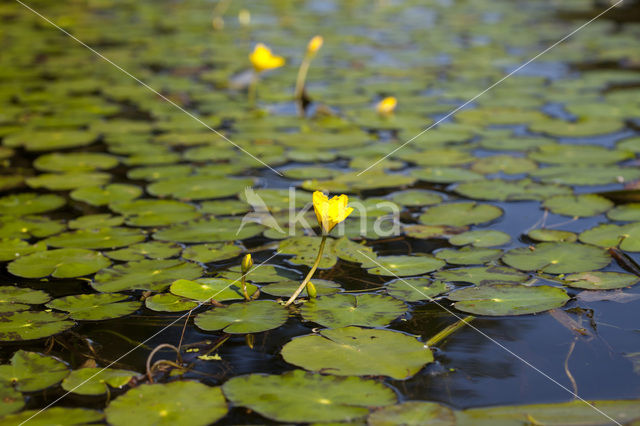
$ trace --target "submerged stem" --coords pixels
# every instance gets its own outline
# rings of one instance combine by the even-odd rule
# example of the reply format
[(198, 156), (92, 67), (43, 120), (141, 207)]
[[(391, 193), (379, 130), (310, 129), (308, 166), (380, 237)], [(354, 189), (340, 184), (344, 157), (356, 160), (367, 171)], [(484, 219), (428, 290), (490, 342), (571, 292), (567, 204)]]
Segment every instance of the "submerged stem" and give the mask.
[(288, 306), (295, 301), (298, 296), (304, 289), (313, 276), (313, 275), (318, 267), (322, 257), (323, 252), (327, 237), (327, 235), (323, 234), (321, 242), (319, 248), (317, 257), (311, 269), (301, 284), (298, 288), (288, 300), (284, 306)]
[(299, 115), (304, 116), (303, 96), (306, 78), (311, 61), (311, 55), (305, 55), (300, 66), (297, 77), (294, 95)]
[(442, 330), (432, 337), (426, 342), (427, 346), (434, 346), (444, 339), (475, 319), (475, 317), (470, 315), (461, 319), (455, 323), (449, 326)]

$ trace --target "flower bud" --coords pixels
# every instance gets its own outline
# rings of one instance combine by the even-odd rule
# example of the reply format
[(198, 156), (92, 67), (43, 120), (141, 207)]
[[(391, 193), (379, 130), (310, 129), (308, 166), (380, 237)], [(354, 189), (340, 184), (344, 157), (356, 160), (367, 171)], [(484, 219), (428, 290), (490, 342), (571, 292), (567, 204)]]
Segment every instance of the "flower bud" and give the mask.
[(392, 113), (395, 109), (397, 105), (397, 98), (389, 96), (383, 99), (376, 105), (376, 111), (381, 115), (388, 115)]
[(251, 254), (246, 254), (242, 260), (241, 265), (242, 273), (245, 274), (248, 272), (253, 265), (253, 262)]
[(311, 281), (310, 281), (306, 284), (306, 288), (309, 298), (311, 299), (315, 299), (317, 296), (317, 291), (315, 287)]
[(309, 42), (307, 48), (307, 52), (310, 54), (314, 54), (322, 47), (323, 43), (323, 37), (318, 35), (315, 35)]

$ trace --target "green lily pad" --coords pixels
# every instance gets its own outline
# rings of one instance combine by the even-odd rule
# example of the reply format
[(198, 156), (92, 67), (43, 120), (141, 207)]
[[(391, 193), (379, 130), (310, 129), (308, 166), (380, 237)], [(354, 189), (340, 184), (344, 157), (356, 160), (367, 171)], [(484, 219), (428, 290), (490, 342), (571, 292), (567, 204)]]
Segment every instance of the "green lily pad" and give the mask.
[(243, 240), (257, 235), (262, 232), (265, 228), (261, 225), (254, 223), (243, 223), (238, 219), (231, 219), (210, 218), (208, 219), (202, 219), (170, 226), (153, 234), (153, 238), (157, 240), (187, 243), (202, 243), (225, 242), (236, 240)]
[(555, 196), (547, 199), (542, 203), (543, 207), (548, 209), (555, 214), (565, 215), (575, 217), (585, 217), (598, 215), (603, 213), (613, 207), (613, 203), (609, 200), (601, 196), (594, 194), (580, 194), (582, 195), (560, 196)]
[(28, 239), (32, 237), (42, 238), (48, 236), (58, 233), (66, 229), (66, 226), (60, 221), (53, 220), (40, 216), (26, 216), (22, 217), (4, 216), (0, 216), (0, 238), (9, 238)]
[(495, 283), (518, 283), (525, 282), (529, 276), (515, 269), (497, 266), (487, 266), (485, 267), (473, 267), (450, 269), (436, 272), (434, 276), (436, 279), (450, 282), (462, 282), (480, 285)]
[(288, 317), (288, 311), (282, 306), (277, 303), (270, 300), (260, 300), (256, 301), (235, 303), (226, 307), (217, 307), (209, 310), (196, 316), (194, 322), (198, 327), (206, 331), (211, 331), (222, 330), (226, 333), (237, 334), (257, 333), (273, 329), (279, 327), (284, 324)]
[(115, 388), (121, 388), (130, 382), (132, 378), (138, 376), (138, 373), (126, 370), (92, 367), (94, 368), (81, 368), (73, 371), (62, 381), (62, 386), (66, 391), (82, 395), (103, 395), (109, 391), (109, 386)]
[(353, 377), (339, 377), (305, 372), (301, 370), (294, 370), (280, 375), (253, 374), (231, 378), (222, 387), (225, 396), (236, 405), (247, 407), (272, 420), (293, 423), (318, 422), (342, 422), (362, 418), (368, 414), (370, 407), (383, 406), (395, 403), (396, 395), (391, 389), (376, 381)]
[[(266, 285), (260, 288), (260, 292), (278, 297), (290, 297), (300, 285), (299, 281), (290, 280), (292, 281), (284, 281)], [(342, 290), (340, 284), (331, 281), (319, 279), (313, 279), (312, 282), (317, 292), (317, 296), (331, 295), (339, 292)], [(306, 286), (300, 294), (300, 297), (308, 297)]]
[(628, 167), (608, 166), (591, 166), (574, 164), (576, 165), (568, 165), (547, 167), (531, 172), (530, 176), (547, 183), (571, 185), (600, 185), (632, 181), (640, 178), (640, 169)]
[(70, 229), (93, 229), (115, 227), (119, 226), (124, 222), (124, 218), (120, 216), (113, 216), (109, 214), (96, 214), (83, 216), (76, 219), (69, 221), (68, 225)]
[(111, 174), (99, 172), (67, 172), (65, 173), (49, 173), (41, 174), (35, 177), (27, 178), (26, 181), (27, 185), (32, 188), (43, 188), (51, 190), (72, 190), (85, 187), (100, 186), (108, 183), (111, 178)]
[(391, 198), (392, 201), (400, 205), (411, 207), (420, 207), (430, 205), (439, 204), (443, 199), (441, 195), (433, 191), (419, 190), (413, 189), (398, 192), (394, 192)]
[(457, 246), (470, 244), (475, 247), (490, 247), (503, 245), (509, 243), (511, 239), (509, 235), (501, 231), (493, 230), (475, 230), (473, 231), (469, 231), (454, 235), (449, 238), (450, 243)]
[(103, 268), (108, 266), (112, 263), (98, 252), (83, 249), (71, 248), (65, 248), (36, 252), (19, 258), (11, 262), (7, 267), (9, 272), (14, 275), (27, 278), (42, 278), (50, 275), (57, 278), (72, 278), (92, 274)]
[(158, 242), (150, 241), (152, 242), (147, 242), (135, 244), (126, 248), (113, 251), (110, 251), (103, 253), (108, 257), (114, 260), (127, 261), (135, 261), (147, 259), (165, 259), (177, 256), (181, 253), (182, 249), (179, 245), (172, 243)]
[[(279, 248), (280, 253), (293, 255), (295, 256), (287, 261), (295, 264), (304, 265), (311, 267), (315, 262), (321, 241), (321, 237), (302, 236), (300, 237), (293, 237), (280, 241)], [(324, 269), (333, 267), (337, 261), (337, 257), (334, 251), (336, 240), (331, 238), (327, 238), (320, 263), (319, 268)]]
[(640, 203), (631, 203), (623, 205), (617, 206), (607, 212), (607, 217), (612, 220), (619, 221), (640, 221)]
[(48, 246), (60, 248), (110, 249), (128, 246), (137, 243), (146, 239), (146, 235), (142, 231), (128, 228), (114, 227), (109, 228), (93, 229), (82, 229), (75, 231), (63, 233), (57, 235), (49, 238), (44, 241)]
[(0, 191), (6, 191), (11, 189), (20, 187), (24, 186), (24, 176), (14, 176), (0, 175)]
[(545, 285), (532, 287), (519, 284), (491, 284), (483, 286), (464, 288), (450, 293), (448, 298), (457, 302), (453, 305), (459, 310), (477, 315), (501, 316), (506, 315), (522, 315), (540, 312), (561, 307), (570, 299), (565, 290)]
[(26, 131), (15, 134), (3, 141), (4, 146), (15, 147), (23, 146), (29, 151), (52, 151), (61, 149), (85, 146), (92, 144), (97, 138), (97, 134), (87, 131), (61, 130), (57, 131)]
[(50, 387), (60, 382), (69, 374), (69, 370), (66, 364), (55, 357), (43, 355), (35, 352), (30, 352), (22, 350), (18, 350), (11, 358), (11, 363), (7, 365), (0, 365), (0, 381), (5, 382), (6, 385), (13, 385), (19, 392), (36, 392)]
[(219, 387), (210, 387), (201, 383), (192, 381), (176, 381), (171, 383), (159, 384), (144, 384), (130, 390), (110, 403), (105, 410), (108, 423), (115, 426), (122, 426), (134, 424), (140, 426), (163, 425), (180, 426), (185, 425), (204, 426), (215, 422), (226, 415), (228, 408), (224, 397)]
[(52, 153), (43, 155), (34, 160), (33, 165), (37, 170), (51, 172), (75, 172), (82, 171), (103, 170), (110, 169), (118, 165), (118, 161), (117, 157), (108, 154), (98, 153), (84, 153), (74, 152), (72, 153)]
[(466, 182), (461, 184), (455, 188), (456, 192), (464, 196), (475, 199), (502, 201), (542, 200), (556, 195), (571, 195), (571, 189), (567, 187), (557, 185), (541, 184), (533, 182), (528, 179), (516, 181), (508, 181), (496, 179), (494, 180), (479, 180), (471, 182)]
[(407, 256), (401, 255), (377, 257), (375, 266), (368, 269), (367, 272), (374, 275), (393, 276), (410, 276), (419, 275), (439, 269), (445, 265), (445, 262), (430, 255), (421, 254), (417, 256)]
[(76, 324), (72, 321), (68, 320), (66, 315), (58, 313), (48, 312), (36, 312), (29, 311), (25, 312), (10, 312), (0, 313), (0, 341), (5, 342), (11, 342), (37, 339), (51, 336), (69, 329)]
[(442, 249), (435, 254), (436, 258), (443, 260), (450, 264), (459, 265), (475, 265), (484, 264), (498, 259), (502, 254), (502, 250), (497, 249), (474, 247), (464, 247), (458, 250), (454, 249)]
[(422, 239), (442, 238), (446, 238), (459, 233), (465, 232), (469, 227), (453, 227), (442, 225), (405, 225), (403, 229), (404, 233), (411, 238)]
[(386, 290), (389, 295), (406, 302), (415, 302), (425, 300), (430, 300), (446, 292), (450, 288), (443, 282), (435, 279), (435, 281), (425, 277), (418, 277), (414, 278), (401, 278), (391, 281), (386, 284)]
[(473, 202), (457, 202), (459, 203), (444, 204), (428, 208), (419, 218), (420, 222), (426, 225), (464, 226), (485, 223), (496, 219), (504, 213), (500, 208), (487, 204), (480, 204)]
[(513, 249), (507, 252), (502, 258), (503, 262), (512, 267), (525, 271), (542, 271), (554, 274), (570, 273), (591, 271), (603, 268), (610, 263), (611, 258), (605, 250), (584, 244), (563, 242), (543, 242), (531, 248), (525, 247)]
[(433, 355), (430, 349), (415, 338), (402, 333), (388, 330), (368, 329), (350, 326), (342, 328), (321, 330), (319, 333), (295, 338), (284, 346), (282, 350), (282, 355), (285, 361), (308, 370), (341, 375), (384, 375), (400, 380), (410, 378), (427, 364), (433, 361)]
[(286, 189), (248, 189), (242, 192), (238, 195), (242, 201), (257, 208), (261, 208), (264, 206), (271, 212), (276, 212), (290, 209), (290, 205), (292, 202), (295, 208), (303, 208), (307, 203), (311, 203), (313, 197), (309, 193), (297, 190), (291, 192)]
[(464, 182), (482, 179), (483, 175), (466, 169), (451, 167), (428, 167), (413, 170), (409, 173), (414, 177), (422, 181), (437, 183), (445, 183)]
[(475, 159), (469, 152), (463, 150), (451, 148), (434, 148), (419, 152), (404, 151), (400, 151), (396, 154), (394, 156), (403, 160), (422, 166), (455, 166), (469, 163)]
[(43, 410), (28, 410), (13, 414), (0, 418), (0, 426), (10, 426), (27, 423), (31, 426), (80, 426), (99, 422), (104, 419), (104, 415), (101, 411), (82, 408), (54, 407)]
[[(301, 180), (309, 179), (313, 178), (318, 179), (329, 179), (339, 174), (339, 170), (323, 167), (295, 167), (283, 171), (284, 176), (290, 179)], [(351, 168), (357, 168), (356, 166)]]
[(149, 309), (160, 312), (179, 312), (191, 310), (199, 306), (199, 304), (190, 299), (184, 298), (167, 293), (159, 293), (145, 299), (145, 306)]
[[(246, 280), (256, 283), (270, 283), (302, 279), (301, 274), (297, 271), (285, 268), (276, 265), (262, 264), (259, 267), (255, 266), (246, 274)], [(240, 265), (237, 265), (220, 274), (220, 277), (239, 282), (240, 278), (243, 274)]]
[(602, 224), (587, 230), (579, 234), (579, 238), (582, 242), (606, 248), (613, 247), (619, 247), (622, 251), (640, 252), (640, 222), (634, 222), (624, 225), (606, 224)]
[(0, 312), (7, 312), (20, 311), (29, 309), (29, 305), (44, 304), (52, 298), (44, 291), (12, 286), (0, 286)]
[(316, 179), (304, 181), (301, 185), (303, 189), (317, 191), (315, 190), (333, 193), (345, 192), (409, 186), (416, 182), (416, 178), (400, 174), (386, 174), (380, 170), (371, 170), (359, 176), (359, 172), (343, 173), (330, 180), (316, 180)]
[(551, 139), (539, 137), (516, 137), (508, 136), (510, 137), (498, 138), (483, 138), (480, 142), (480, 146), (486, 149), (500, 151), (528, 151), (550, 143)]
[(193, 245), (185, 248), (181, 256), (186, 259), (202, 263), (209, 263), (233, 258), (239, 255), (243, 251), (240, 247), (232, 243), (214, 243), (210, 244)]
[(0, 210), (3, 215), (12, 216), (24, 216), (46, 212), (58, 209), (66, 203), (63, 197), (51, 194), (21, 193), (5, 196), (0, 199)]
[(594, 272), (585, 272), (577, 274), (572, 274), (563, 278), (563, 282), (570, 287), (592, 290), (605, 290), (623, 288), (631, 286), (635, 284), (640, 280), (637, 276), (625, 273), (596, 271)]
[(531, 230), (527, 235), (528, 237), (536, 241), (545, 242), (573, 242), (577, 241), (578, 237), (575, 233), (568, 231), (549, 229), (542, 228)]
[(188, 164), (171, 164), (173, 165), (151, 166), (135, 168), (128, 171), (127, 176), (129, 179), (138, 180), (155, 181), (165, 179), (169, 179), (177, 177), (183, 177), (191, 174), (193, 167)]
[[(182, 279), (176, 280), (171, 284), (170, 291), (175, 295), (201, 302), (205, 302), (213, 298), (215, 300), (219, 302), (233, 300), (240, 300), (244, 299), (240, 280), (235, 281), (222, 278), (202, 278), (193, 281)], [(251, 297), (258, 288), (254, 285), (247, 283), (247, 292)]]
[(166, 289), (175, 279), (193, 279), (201, 276), (202, 272), (202, 268), (196, 264), (177, 260), (143, 260), (114, 266), (110, 268), (103, 269), (96, 274), (91, 284), (93, 288), (98, 291), (107, 293), (138, 289), (142, 290), (159, 291)]
[(25, 403), (24, 398), (21, 393), (16, 390), (10, 386), (0, 386), (0, 416), (2, 416), (13, 413), (20, 410), (24, 407)]
[(344, 294), (334, 294), (313, 299), (303, 305), (301, 312), (303, 319), (328, 327), (335, 328), (351, 325), (355, 325), (371, 327), (387, 325), (407, 310), (407, 305), (392, 297), (373, 294), (350, 295)]
[(385, 407), (370, 414), (367, 420), (367, 424), (371, 426), (391, 426), (395, 425), (412, 426), (430, 425), (451, 426), (456, 425), (456, 419), (453, 411), (444, 405), (433, 402), (413, 401), (408, 401), (400, 404)]
[(201, 203), (200, 211), (205, 214), (211, 214), (216, 216), (231, 215), (236, 215), (248, 212), (250, 210), (250, 206), (245, 202), (238, 200), (217, 200), (213, 201), (206, 201)]
[(471, 170), (483, 174), (493, 174), (501, 172), (507, 174), (516, 174), (527, 173), (537, 169), (537, 164), (533, 161), (526, 158), (515, 157), (510, 155), (494, 155), (496, 156), (484, 157), (478, 160), (471, 166)]
[(6, 261), (13, 260), (19, 257), (27, 255), (32, 253), (46, 250), (48, 246), (43, 242), (39, 242), (32, 245), (25, 241), (20, 239), (0, 239), (0, 261)]
[(112, 203), (128, 201), (132, 200), (142, 195), (143, 191), (140, 187), (133, 185), (116, 183), (107, 185), (105, 187), (97, 186), (89, 186), (76, 189), (70, 193), (70, 197), (75, 200), (84, 202), (94, 206), (102, 206)]
[(115, 212), (124, 215), (126, 223), (130, 226), (143, 227), (151, 227), (168, 225), (185, 222), (198, 218), (202, 215), (197, 211), (195, 206), (182, 202), (171, 200), (140, 199), (136, 200), (109, 203), (109, 208)]
[(626, 160), (633, 158), (633, 154), (628, 151), (612, 150), (599, 146), (582, 144), (578, 145), (560, 144), (550, 144), (541, 146), (536, 150), (529, 154), (529, 158), (541, 162), (551, 164), (572, 164), (583, 165), (587, 164), (596, 165), (611, 164)]
[(130, 296), (122, 294), (83, 294), (68, 296), (52, 300), (45, 306), (58, 310), (68, 312), (71, 318), (77, 320), (94, 321), (110, 319), (122, 317), (130, 314), (141, 308), (141, 303), (137, 301), (127, 300)]
[(172, 197), (178, 199), (195, 200), (199, 200), (228, 197), (241, 192), (244, 188), (253, 185), (253, 179), (213, 179), (208, 176), (200, 176), (196, 175), (175, 178), (157, 181), (147, 186), (147, 191), (152, 195), (158, 197)]

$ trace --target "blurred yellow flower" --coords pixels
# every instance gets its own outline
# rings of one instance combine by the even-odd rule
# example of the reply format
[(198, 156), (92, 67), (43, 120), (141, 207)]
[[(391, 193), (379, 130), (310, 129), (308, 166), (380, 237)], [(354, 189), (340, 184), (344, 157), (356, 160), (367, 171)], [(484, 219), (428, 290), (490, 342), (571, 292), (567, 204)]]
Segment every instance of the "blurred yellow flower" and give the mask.
[(354, 208), (347, 207), (348, 199), (347, 195), (334, 196), (330, 199), (321, 192), (316, 190), (313, 194), (313, 204), (319, 225), (322, 227), (324, 234), (328, 234), (337, 224), (345, 220), (352, 212)]
[(392, 113), (395, 109), (397, 105), (397, 99), (391, 96), (383, 99), (376, 105), (376, 110), (379, 114), (384, 115), (388, 115)]
[(280, 67), (285, 64), (285, 59), (280, 56), (273, 55), (270, 49), (265, 45), (259, 42), (255, 47), (253, 51), (249, 56), (249, 58), (256, 72), (260, 72)]
[(310, 40), (308, 44), (307, 49), (308, 54), (314, 54), (322, 47), (323, 43), (323, 37), (318, 35), (316, 35)]

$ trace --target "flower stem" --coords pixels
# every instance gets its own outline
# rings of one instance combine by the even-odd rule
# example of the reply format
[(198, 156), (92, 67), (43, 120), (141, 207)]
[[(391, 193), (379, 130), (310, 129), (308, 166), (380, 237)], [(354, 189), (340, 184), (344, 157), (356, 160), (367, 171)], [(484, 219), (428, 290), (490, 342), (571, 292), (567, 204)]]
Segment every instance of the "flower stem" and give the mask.
[(248, 101), (250, 108), (254, 108), (255, 107), (256, 97), (258, 78), (258, 74), (254, 72), (252, 75), (248, 88)]
[(434, 346), (444, 339), (475, 319), (475, 317), (470, 315), (461, 319), (455, 323), (449, 326), (442, 330), (432, 337), (426, 342), (427, 346)]
[(304, 116), (303, 100), (303, 96), (306, 78), (310, 64), (312, 59), (310, 55), (305, 55), (300, 66), (297, 77), (296, 82), (295, 91), (294, 95), (296, 102), (299, 115)]
[(327, 235), (323, 234), (321, 242), (319, 248), (317, 257), (311, 269), (301, 284), (298, 288), (288, 300), (284, 306), (288, 306), (295, 301), (298, 296), (304, 289), (313, 276), (320, 263), (322, 256), (327, 237)]
[(246, 273), (243, 273), (241, 277), (241, 283), (243, 295), (246, 301), (249, 301), (250, 299), (250, 298), (247, 291), (246, 280)]

